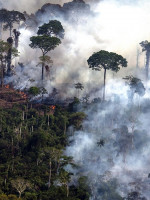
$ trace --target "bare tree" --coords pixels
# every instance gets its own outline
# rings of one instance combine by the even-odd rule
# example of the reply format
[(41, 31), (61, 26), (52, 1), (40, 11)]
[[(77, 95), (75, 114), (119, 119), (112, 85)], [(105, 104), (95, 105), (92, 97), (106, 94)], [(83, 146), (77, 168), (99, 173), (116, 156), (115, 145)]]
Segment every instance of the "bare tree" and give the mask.
[(149, 69), (150, 55), (150, 41), (149, 43), (146, 39), (144, 42), (143, 40), (140, 44), (142, 48), (143, 53), (145, 50), (146, 54), (146, 61), (145, 70), (146, 76), (146, 80), (148, 80), (149, 76)]
[(12, 180), (11, 182), (12, 186), (16, 189), (19, 194), (19, 198), (21, 198), (22, 193), (28, 188), (32, 187), (31, 186), (29, 182), (22, 178), (17, 178), (16, 180)]

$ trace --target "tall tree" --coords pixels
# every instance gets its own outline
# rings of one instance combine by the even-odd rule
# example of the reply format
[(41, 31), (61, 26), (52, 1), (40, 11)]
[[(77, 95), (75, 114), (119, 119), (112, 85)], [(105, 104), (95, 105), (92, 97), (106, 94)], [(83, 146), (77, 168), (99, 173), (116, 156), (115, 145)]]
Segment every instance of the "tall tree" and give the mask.
[(12, 47), (8, 42), (0, 41), (0, 63), (1, 79), (1, 87), (3, 87), (4, 81), (4, 71), (6, 67), (6, 64), (8, 60), (8, 55), (11, 47), (11, 58), (19, 56), (18, 55), (18, 51), (14, 48), (12, 48)]
[(100, 51), (95, 53), (93, 53), (92, 57), (91, 55), (87, 61), (90, 69), (91, 68), (93, 69), (91, 70), (101, 71), (101, 69), (104, 69), (104, 83), (103, 96), (103, 100), (105, 100), (105, 93), (106, 77), (106, 72), (107, 70), (111, 70), (115, 72), (118, 72), (120, 70), (120, 66), (125, 67), (127, 67), (127, 63), (126, 59), (122, 57), (123, 56), (117, 54), (113, 52), (110, 52), (103, 50)]
[[(60, 38), (64, 38), (64, 30), (62, 25), (61, 22), (60, 22), (56, 20), (52, 20), (48, 22), (50, 23), (46, 23), (39, 27), (39, 29), (37, 33), (38, 35), (34, 37), (34, 41), (33, 42), (32, 36), (31, 41), (32, 43), (30, 45), (33, 49), (35, 45), (34, 44), (40, 43), (39, 41), (40, 39), (43, 44), (41, 49), (41, 46), (34, 48), (40, 48), (42, 51), (42, 57), (41, 55), (40, 59), (42, 66), (42, 82), (44, 78), (44, 66), (47, 72), (51, 71), (50, 70), (50, 67), (47, 65), (45, 66), (46, 63), (53, 63), (50, 57), (45, 55), (52, 50), (61, 43)], [(35, 37), (39, 40), (37, 41), (35, 41)], [(48, 39), (49, 37), (49, 41)], [(47, 39), (47, 43), (46, 41)]]
[[(42, 57), (44, 58), (49, 51), (50, 53), (50, 51), (55, 49), (60, 43), (61, 45), (61, 40), (59, 38), (55, 37), (51, 37), (46, 35), (41, 35), (43, 36), (34, 36), (30, 38), (31, 43), (30, 46), (31, 48), (36, 49), (34, 48), (39, 48), (42, 52)], [(42, 82), (44, 78), (44, 71), (45, 63), (46, 62), (42, 62)], [(42, 60), (44, 61), (44, 59)]]
[(150, 41), (149, 43), (146, 39), (144, 42), (143, 40), (140, 44), (142, 48), (143, 53), (145, 50), (146, 54), (146, 61), (145, 68), (146, 76), (146, 80), (148, 80), (149, 76), (149, 69), (150, 55)]
[(4, 79), (4, 70), (6, 63), (6, 59), (9, 48), (10, 48), (8, 43), (3, 41), (0, 41), (0, 65), (1, 79), (1, 86), (3, 89)]
[(7, 55), (7, 75), (10, 76), (12, 71), (12, 64), (11, 66), (13, 58), (18, 56), (18, 52), (16, 48), (13, 47), (13, 39), (14, 38), (10, 37), (7, 39), (7, 43), (9, 44), (9, 49)]
[(8, 30), (9, 28), (10, 34), (10, 38), (12, 35), (13, 24), (15, 23), (19, 24), (21, 21), (25, 21), (25, 19), (24, 14), (18, 11), (14, 11), (14, 10), (12, 11), (7, 11), (6, 19), (5, 20), (5, 24), (3, 28), (5, 29), (3, 30)]

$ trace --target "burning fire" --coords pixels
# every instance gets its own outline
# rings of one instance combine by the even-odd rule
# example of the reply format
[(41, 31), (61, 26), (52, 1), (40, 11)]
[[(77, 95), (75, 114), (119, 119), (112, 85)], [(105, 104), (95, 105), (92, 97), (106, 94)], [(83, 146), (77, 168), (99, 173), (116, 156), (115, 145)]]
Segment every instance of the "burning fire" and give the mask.
[(55, 110), (56, 106), (54, 105), (50, 106), (51, 111), (52, 110)]
[(20, 94), (22, 98), (26, 99), (27, 97), (27, 96), (24, 92), (20, 91), (19, 90), (19, 94)]
[(5, 88), (8, 89), (11, 87), (9, 85), (5, 85)]

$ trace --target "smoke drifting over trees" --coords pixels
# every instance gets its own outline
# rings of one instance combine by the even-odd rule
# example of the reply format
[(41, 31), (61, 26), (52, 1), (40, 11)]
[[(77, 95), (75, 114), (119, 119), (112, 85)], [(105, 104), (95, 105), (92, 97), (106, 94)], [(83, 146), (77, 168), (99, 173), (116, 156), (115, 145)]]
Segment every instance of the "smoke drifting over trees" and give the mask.
[[(47, 3), (56, 4), (58, 4), (63, 5), (64, 3), (71, 2), (71, 0), (40, 0), (37, 2), (36, 0), (32, 0), (27, 3), (27, 1), (25, 0), (20, 0), (19, 5), (17, 0), (14, 0), (10, 2), (5, 2), (2, 0), (0, 0), (0, 6), (3, 7), (7, 8), (8, 9), (16, 9), (22, 11), (26, 10), (28, 12), (30, 12), (28, 13), (34, 12), (42, 6)], [(100, 1), (98, 0), (85, 0), (84, 2), (91, 3)]]
[[(149, 65), (149, 54), (139, 54), (137, 60), (137, 47), (142, 51), (139, 43), (143, 41), (150, 41), (150, 16), (149, 12), (150, 8), (150, 4), (148, 0), (139, 1), (124, 1), (114, 0), (92, 1), (75, 0), (71, 1), (43, 0), (38, 1), (32, 0), (27, 3), (27, 0), (4, 2), (0, 0), (0, 6), (11, 10), (15, 9), (21, 12), (25, 11), (24, 15), (26, 19), (18, 25), (14, 23), (14, 33), (17, 41), (15, 45), (20, 53), (20, 57), (15, 59), (14, 63), (15, 67), (15, 71), (13, 75), (4, 77), (3, 62), (5, 61), (2, 53), (1, 60), (2, 73), (1, 77), (2, 83), (11, 83), (17, 89), (28, 91), (31, 97), (36, 97), (42, 93), (42, 102), (44, 94), (47, 99), (53, 96), (53, 101), (58, 100), (62, 100), (76, 96), (76, 90), (83, 90), (66, 109), (67, 117), (64, 114), (63, 118), (58, 120), (63, 122), (60, 127), (60, 130), (63, 126), (63, 137), (68, 134), (69, 139), (68, 146), (65, 151), (67, 156), (72, 156), (74, 161), (79, 167), (75, 169), (65, 164), (65, 168), (68, 172), (66, 177), (65, 171), (62, 171), (61, 184), (65, 186), (67, 199), (69, 195), (69, 187), (72, 183), (76, 183), (77, 177), (84, 176), (88, 176), (88, 182), (91, 194), (90, 200), (121, 200), (124, 198), (128, 200), (136, 200), (145, 199), (149, 200), (150, 196), (149, 164), (150, 144), (149, 122), (150, 112), (150, 95), (148, 71)], [(50, 170), (48, 188), (51, 184), (51, 159), (50, 157), (49, 166)], [(48, 126), (50, 126), (50, 120), (53, 121), (53, 115), (56, 111), (53, 105), (52, 120), (48, 114)], [(4, 40), (8, 33), (4, 34), (4, 29), (1, 33)], [(41, 76), (41, 67), (39, 67), (39, 57), (42, 65), (42, 79)], [(89, 69), (89, 67), (101, 71), (97, 73)], [(75, 174), (71, 179), (68, 175), (71, 171)], [(104, 78), (104, 93), (102, 92)], [(58, 116), (61, 118), (61, 114), (57, 111)], [(147, 71), (145, 74), (145, 65), (147, 66)], [(108, 82), (105, 89), (105, 80)], [(71, 124), (67, 132), (68, 124)], [(34, 132), (32, 124), (31, 132)], [(148, 56), (145, 63), (145, 56)], [(2, 49), (5, 54), (6, 49)], [(12, 58), (9, 59), (11, 65)], [(54, 30), (51, 31), (52, 25)], [(18, 30), (18, 38), (16, 34)], [(42, 89), (38, 87), (42, 85)], [(59, 30), (62, 30), (61, 35)], [(42, 57), (40, 50), (42, 50)]]
[[(89, 90), (92, 86), (92, 83), (98, 85), (103, 82), (103, 77), (99, 78), (99, 75), (95, 72), (91, 73), (88, 68), (86, 61), (89, 56), (94, 52), (103, 49), (117, 53), (127, 58), (129, 65), (128, 69), (122, 70), (115, 76), (124, 76), (128, 71), (132, 72), (136, 63), (136, 55), (138, 44), (142, 41), (148, 38), (148, 29), (149, 18), (148, 9), (149, 5), (148, 1), (144, 1), (143, 4), (136, 2), (135, 4), (116, 1), (107, 1), (97, 2), (96, 6), (92, 7), (93, 3), (87, 4), (82, 3), (85, 7), (85, 9), (81, 9), (81, 11), (77, 9), (73, 12), (69, 13), (69, 9), (64, 11), (63, 5), (58, 5), (46, 4), (40, 9), (38, 8), (34, 15), (28, 15), (26, 23), (26, 28), (24, 31), (24, 27), (19, 30), (21, 31), (19, 46), (19, 51), (22, 52), (19, 59), (23, 62), (26, 67), (24, 73), (28, 77), (20, 77), (19, 72), (19, 68), (16, 74), (22, 80), (20, 80), (22, 88), (24, 84), (24, 79), (26, 79), (25, 83), (28, 88), (30, 83), (27, 79), (34, 79), (35, 83), (40, 80), (39, 72), (40, 68), (37, 68), (36, 72), (37, 74), (30, 72), (35, 69), (33, 66), (37, 65), (36, 59), (40, 56), (38, 50), (36, 56), (28, 46), (30, 37), (34, 35), (38, 27), (44, 23), (48, 23), (50, 19), (59, 20), (63, 24), (65, 31), (65, 37), (62, 44), (52, 53), (52, 59), (55, 63), (52, 68), (51, 72), (56, 74), (55, 84), (67, 83), (71, 83), (74, 76), (77, 80), (77, 82), (87, 82)], [(142, 67), (145, 65), (144, 60), (144, 53), (139, 59), (139, 66)], [(109, 72), (108, 80), (113, 75)], [(51, 74), (51, 78), (53, 79), (54, 75)], [(46, 85), (49, 86), (47, 79)], [(51, 91), (50, 87), (46, 90)], [(49, 4), (53, 2), (45, 2)], [(54, 85), (52, 81), (50, 85)], [(142, 79), (142, 73), (140, 73)], [(98, 82), (95, 82), (96, 78)]]

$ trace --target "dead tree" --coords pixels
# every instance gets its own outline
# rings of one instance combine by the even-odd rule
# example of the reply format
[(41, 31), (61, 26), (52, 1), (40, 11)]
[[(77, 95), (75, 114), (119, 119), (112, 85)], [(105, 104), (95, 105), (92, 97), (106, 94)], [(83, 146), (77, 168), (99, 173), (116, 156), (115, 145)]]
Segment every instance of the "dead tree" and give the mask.
[(140, 44), (142, 48), (143, 53), (145, 50), (146, 54), (146, 62), (145, 66), (146, 80), (150, 79), (149, 78), (149, 69), (150, 55), (150, 41), (149, 43), (146, 39), (144, 42), (143, 40)]

